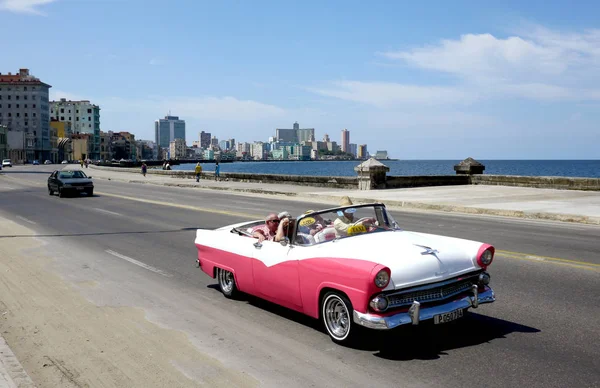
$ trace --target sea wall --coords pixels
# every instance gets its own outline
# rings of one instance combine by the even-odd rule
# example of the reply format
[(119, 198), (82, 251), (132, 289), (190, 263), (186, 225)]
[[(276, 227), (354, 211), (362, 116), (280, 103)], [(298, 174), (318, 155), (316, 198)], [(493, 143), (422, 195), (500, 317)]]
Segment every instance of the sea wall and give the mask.
[(440, 175), (438, 176), (386, 176), (385, 187), (387, 189), (417, 187), (438, 186), (459, 185), (466, 185), (470, 183), (468, 175)]
[(519, 176), (499, 175), (492, 175), (479, 174), (475, 175), (470, 175), (470, 183), (478, 185), (492, 185), (511, 186), (555, 189), (576, 190), (595, 191), (600, 191), (600, 178), (555, 177), (550, 176), (538, 177)]
[[(415, 176), (386, 176), (385, 184), (382, 189), (388, 189), (418, 187), (458, 185), (494, 185), (573, 190), (600, 191), (600, 178), (550, 177), (537, 177), (498, 175), (475, 174), (471, 175), (458, 174), (456, 175)], [(315, 176), (293, 175), (220, 172), (221, 179), (233, 181), (278, 184), (291, 184), (307, 186), (314, 186), (349, 189), (358, 189), (358, 177), (340, 176)], [(148, 168), (148, 174), (166, 175), (175, 178), (192, 179), (196, 176), (193, 171), (168, 170)], [(118, 171), (123, 171), (139, 173), (140, 168), (133, 168), (94, 166), (94, 168)], [(214, 171), (202, 172), (202, 179), (214, 179)]]
[[(222, 180), (259, 183), (282, 184), (291, 184), (307, 186), (313, 186), (348, 189), (356, 189), (358, 186), (358, 177), (322, 176), (287, 175), (279, 174), (257, 174), (247, 173), (221, 172), (220, 177)], [(174, 178), (191, 179), (195, 179), (195, 175), (194, 171), (169, 170), (153, 169), (149, 168), (146, 173), (151, 174), (170, 176)], [(140, 173), (140, 168), (124, 168), (114, 167), (94, 166), (94, 168), (108, 170), (130, 172)], [(202, 171), (202, 179), (214, 179), (214, 171), (207, 172)]]

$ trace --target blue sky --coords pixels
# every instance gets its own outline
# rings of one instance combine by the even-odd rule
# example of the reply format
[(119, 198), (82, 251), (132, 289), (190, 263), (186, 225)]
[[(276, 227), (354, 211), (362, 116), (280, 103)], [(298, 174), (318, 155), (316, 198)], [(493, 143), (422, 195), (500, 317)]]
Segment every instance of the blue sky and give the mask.
[(289, 129), (296, 120), (303, 127), (315, 127), (317, 140), (326, 134), (339, 143), (342, 129), (349, 129), (351, 143), (366, 144), (371, 153), (384, 149), (395, 159), (556, 159), (598, 159), (600, 154), (600, 2), (561, 2), (401, 1), (292, 1), (16, 0), (0, 0), (0, 72), (5, 73), (28, 67), (33, 75), (52, 85), (51, 98), (88, 99), (101, 106), (101, 130), (134, 132), (139, 139), (154, 139), (153, 121), (171, 112), (187, 121), (187, 141), (191, 143), (202, 129), (222, 139), (234, 138), (238, 141), (268, 140), (277, 127)]

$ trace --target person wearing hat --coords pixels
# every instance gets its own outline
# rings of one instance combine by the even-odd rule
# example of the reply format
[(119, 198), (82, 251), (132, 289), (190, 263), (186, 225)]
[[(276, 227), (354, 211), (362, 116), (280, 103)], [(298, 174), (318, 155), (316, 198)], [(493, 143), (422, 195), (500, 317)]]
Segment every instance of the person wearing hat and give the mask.
[[(350, 209), (343, 209), (343, 216), (338, 217), (334, 222), (334, 227), (338, 236), (342, 236), (344, 237), (348, 235), (348, 228), (352, 226), (370, 224), (375, 223), (376, 220), (373, 218), (363, 218), (355, 222), (354, 219), (354, 212), (349, 212)], [(348, 196), (344, 196), (340, 202), (340, 206), (349, 206), (353, 205), (352, 201)]]

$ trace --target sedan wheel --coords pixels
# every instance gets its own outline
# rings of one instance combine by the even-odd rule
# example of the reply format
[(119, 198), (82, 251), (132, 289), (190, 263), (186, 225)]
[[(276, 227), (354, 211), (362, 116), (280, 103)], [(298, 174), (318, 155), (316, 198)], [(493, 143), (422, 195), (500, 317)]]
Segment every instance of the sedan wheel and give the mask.
[(341, 294), (336, 292), (329, 292), (324, 297), (322, 305), (322, 319), (327, 332), (334, 341), (340, 343), (349, 343), (353, 338), (352, 334), (356, 331), (356, 327), (352, 320), (353, 318), (353, 309), (351, 303), (348, 298)]
[(229, 298), (232, 298), (236, 296), (238, 292), (233, 273), (219, 268), (217, 268), (217, 277), (220, 289), (225, 296)]
[(48, 184), (48, 189), (49, 195), (53, 195), (54, 193), (50, 186)]

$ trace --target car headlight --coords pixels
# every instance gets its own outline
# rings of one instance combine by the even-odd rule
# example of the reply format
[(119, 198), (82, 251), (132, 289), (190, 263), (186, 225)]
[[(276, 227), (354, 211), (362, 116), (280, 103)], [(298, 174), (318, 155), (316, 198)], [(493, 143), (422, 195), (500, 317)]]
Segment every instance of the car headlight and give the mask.
[(389, 304), (387, 298), (383, 295), (378, 295), (371, 300), (369, 304), (372, 309), (379, 312), (386, 310)]
[(481, 258), (481, 264), (487, 266), (491, 264), (493, 257), (493, 255), (491, 251), (490, 250), (486, 250), (482, 253)]
[(380, 288), (384, 288), (388, 285), (390, 278), (388, 272), (383, 269), (379, 271), (375, 277), (375, 285)]

